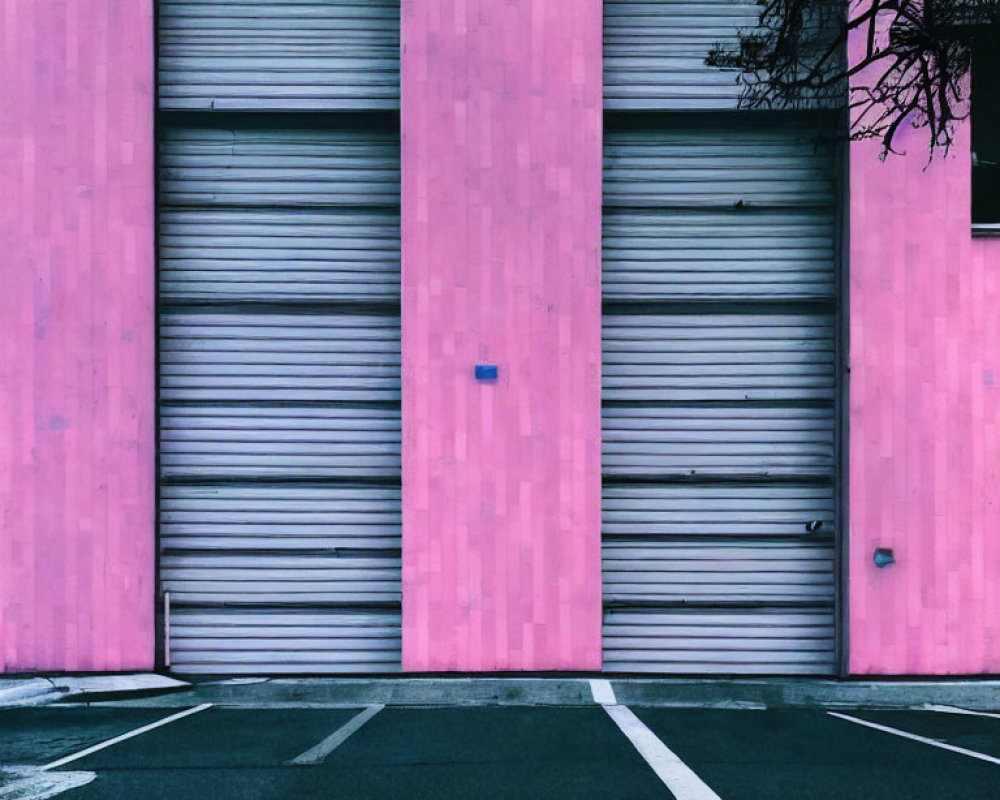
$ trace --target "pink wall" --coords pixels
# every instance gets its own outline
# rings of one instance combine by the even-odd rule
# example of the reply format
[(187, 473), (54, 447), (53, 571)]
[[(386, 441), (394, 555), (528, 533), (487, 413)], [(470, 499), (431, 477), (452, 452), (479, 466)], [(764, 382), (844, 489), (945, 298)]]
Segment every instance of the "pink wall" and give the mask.
[(149, 668), (153, 658), (154, 551), (153, 547), (154, 449), (152, 18), (151, 0), (2, 0), (0, 12), (0, 285), (0, 669), (12, 672), (33, 670), (72, 671)]
[[(851, 146), (850, 351), (850, 564), (849, 568), (850, 672), (857, 674), (913, 674), (1000, 673), (1000, 240), (972, 240), (970, 233), (970, 151), (967, 126), (961, 129), (951, 157), (926, 167), (926, 132), (908, 130), (903, 137), (908, 155), (879, 162), (877, 145), (856, 142)], [(871, 559), (876, 546), (893, 547), (898, 563), (882, 570)]]
[[(438, 0), (403, 0), (402, 109), (403, 173), (403, 660), (407, 671), (597, 669), (601, 662), (600, 464), (601, 3), (596, 0)], [(474, 381), (475, 363), (498, 363), (501, 377), (494, 385)]]

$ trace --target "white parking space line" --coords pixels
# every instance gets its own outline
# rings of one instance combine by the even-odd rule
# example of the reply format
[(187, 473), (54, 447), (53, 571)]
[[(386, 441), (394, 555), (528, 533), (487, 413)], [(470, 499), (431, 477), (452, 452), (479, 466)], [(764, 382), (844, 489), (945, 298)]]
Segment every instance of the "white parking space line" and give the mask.
[(902, 730), (861, 719), (837, 712), (827, 711), (831, 716), (876, 730), (894, 735), (964, 755), (973, 758), (995, 764), (1000, 765), (1000, 758), (981, 753), (933, 739), (910, 733)]
[(677, 800), (720, 800), (719, 796), (692, 770), (657, 737), (628, 707), (621, 705), (603, 705), (605, 710)]
[(594, 702), (601, 705), (617, 705), (617, 700), (613, 688), (608, 679), (591, 679), (589, 682)]
[(146, 725), (87, 748), (83, 750), (50, 763), (42, 767), (41, 770), (50, 770), (72, 762), (121, 742), (135, 737), (154, 729), (161, 727), (178, 720), (200, 712), (212, 707), (213, 703), (206, 703), (171, 715), (153, 723)]
[(299, 766), (316, 765), (322, 763), (331, 752), (338, 747), (385, 707), (381, 704), (368, 706), (332, 734), (313, 747), (286, 763)]
[(971, 710), (957, 707), (940, 705), (926, 704), (920, 710), (963, 715), (970, 715), (991, 718), (1000, 719), (1000, 713), (994, 713)]

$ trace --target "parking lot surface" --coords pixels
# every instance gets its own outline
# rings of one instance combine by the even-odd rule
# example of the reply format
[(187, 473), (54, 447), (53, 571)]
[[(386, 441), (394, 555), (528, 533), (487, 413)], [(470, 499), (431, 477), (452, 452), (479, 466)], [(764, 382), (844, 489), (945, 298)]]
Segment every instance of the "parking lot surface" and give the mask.
[[(253, 709), (204, 705), (187, 708), (49, 707), (0, 711), (0, 762), (7, 771), (0, 798), (42, 798), (58, 790), (66, 800), (291, 798), (569, 798), (727, 800), (870, 798), (874, 800), (1000, 798), (1000, 716), (946, 711), (847, 711), (838, 717), (822, 709), (739, 710), (603, 707), (590, 707), (305, 708)], [(85, 775), (85, 786), (61, 790), (31, 776)]]

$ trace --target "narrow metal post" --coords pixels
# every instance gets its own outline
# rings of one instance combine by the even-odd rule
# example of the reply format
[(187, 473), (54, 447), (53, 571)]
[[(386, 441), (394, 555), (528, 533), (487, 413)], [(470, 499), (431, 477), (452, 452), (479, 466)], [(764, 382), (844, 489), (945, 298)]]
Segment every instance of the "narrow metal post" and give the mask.
[(170, 635), (170, 592), (165, 590), (164, 595), (164, 644), (164, 665), (169, 668), (171, 664)]

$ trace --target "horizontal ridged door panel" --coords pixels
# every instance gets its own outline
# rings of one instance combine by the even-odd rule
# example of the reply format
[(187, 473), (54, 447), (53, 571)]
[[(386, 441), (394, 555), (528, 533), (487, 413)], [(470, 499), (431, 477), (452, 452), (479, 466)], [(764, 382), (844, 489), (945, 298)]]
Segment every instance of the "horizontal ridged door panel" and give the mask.
[(671, 211), (632, 208), (606, 212), (603, 227), (603, 294), (605, 301), (643, 301), (669, 297), (696, 300), (821, 300), (834, 294), (835, 264), (833, 221), (827, 209), (816, 209), (799, 211), (766, 209), (736, 213), (731, 210)]
[(367, 556), (351, 553), (328, 555), (317, 553), (287, 555), (251, 553), (186, 553), (164, 555), (161, 560), (164, 577), (164, 588), (180, 603), (223, 605), (304, 604), (347, 604), (351, 605), (396, 604), (400, 601), (400, 556), (387, 557), (377, 553)]
[(162, 490), (160, 508), (160, 535), (164, 548), (221, 552), (272, 549), (276, 554), (290, 550), (400, 550), (401, 512), (399, 487), (348, 483), (333, 485), (321, 483), (302, 485), (273, 483), (246, 485), (167, 485)]
[(395, 108), (399, 107), (399, 64), (400, 0), (159, 0), (159, 106), (165, 109), (290, 110), (341, 110)]
[(603, 631), (605, 644), (604, 668), (609, 671), (682, 674), (731, 673), (744, 675), (761, 674), (822, 674), (828, 671), (835, 652), (835, 629), (832, 617), (827, 610), (761, 609), (743, 609), (735, 612), (715, 609), (649, 609), (637, 612), (624, 609), (611, 609), (605, 612)]
[(815, 125), (786, 118), (768, 121), (735, 113), (726, 120), (692, 117), (683, 125), (672, 117), (611, 119), (605, 139), (603, 381), (604, 664), (606, 670), (695, 674), (830, 674), (835, 660), (836, 540), (837, 256), (831, 147), (819, 141)]
[(316, 301), (398, 302), (400, 291), (400, 234), (398, 213), (390, 210), (331, 209), (327, 210), (261, 210), (249, 208), (215, 210), (172, 208), (164, 210), (160, 218), (160, 298), (169, 302), (271, 301), (275, 302)]
[(692, 314), (605, 314), (604, 319), (603, 398), (610, 401), (709, 401), (790, 400), (799, 401), (832, 401), (835, 387), (834, 354), (834, 321), (830, 315)]
[(662, 602), (705, 603), (833, 603), (833, 546), (828, 542), (781, 542), (725, 540), (704, 540), (692, 544), (683, 541), (609, 542), (604, 545), (604, 601), (612, 605), (640, 602), (651, 606)]
[(265, 479), (269, 478), (348, 479), (358, 475), (389, 480), (399, 477), (401, 469), (400, 443), (401, 441), (399, 408), (334, 406), (320, 408), (249, 404), (197, 405), (164, 405), (161, 410), (160, 449), (161, 476), (171, 479)]
[(171, 615), (171, 648), (175, 667), (187, 674), (283, 674), (337, 672), (350, 673), (397, 672), (401, 658), (401, 620), (399, 611), (308, 610), (304, 609), (270, 610), (232, 608), (224, 610), (198, 609), (178, 609)]
[(604, 4), (604, 106), (611, 110), (680, 112), (758, 110), (787, 107), (797, 110), (844, 107), (846, 98), (846, 83), (832, 79), (844, 69), (844, 51), (834, 40), (841, 28), (833, 17), (837, 8), (810, 8), (796, 33), (800, 38), (801, 77), (824, 56), (830, 80), (818, 87), (814, 79), (803, 81), (814, 85), (800, 87), (795, 98), (783, 103), (771, 93), (765, 92), (761, 103), (757, 76), (736, 68), (707, 65), (710, 54), (720, 48), (726, 54), (745, 52), (745, 46), (759, 31), (764, 5), (747, 0), (606, 0)]
[(608, 404), (603, 411), (603, 475), (618, 478), (648, 479), (713, 477), (791, 478), (807, 476), (828, 477), (834, 465), (834, 413), (829, 407), (795, 407), (771, 408), (759, 406), (740, 408), (699, 405), (689, 406), (663, 405), (636, 406)]
[(231, 402), (248, 401), (263, 402), (291, 401), (398, 402), (400, 397), (399, 315), (322, 314), (166, 313), (161, 316), (161, 400)]
[(761, 8), (753, 2), (726, 0), (604, 0), (604, 86), (605, 108), (612, 109), (705, 110), (731, 110), (737, 108), (741, 93), (740, 71), (707, 66), (705, 62), (710, 52), (719, 45), (737, 45), (739, 30), (757, 27)]
[(302, 119), (221, 115), (171, 118), (161, 137), (160, 326), (160, 502), (161, 584), (170, 597), (168, 656), (171, 668), (182, 674), (397, 672), (400, 668), (401, 522), (400, 492), (399, 135), (384, 119), (333, 117)]
[(829, 142), (820, 139), (820, 130), (783, 121), (769, 126), (758, 123), (726, 126), (715, 122), (709, 128), (672, 122), (664, 125), (624, 124), (606, 129), (604, 149), (604, 203), (607, 208), (644, 208), (666, 210), (728, 209), (735, 212), (756, 209), (789, 209), (797, 212), (813, 208), (831, 209), (834, 199)]
[(730, 482), (726, 481), (701, 484), (689, 482), (610, 484), (604, 489), (603, 530), (607, 537), (626, 537), (631, 541), (641, 542), (667, 537), (694, 540), (704, 537), (753, 539), (758, 537), (779, 540), (785, 538), (802, 538), (806, 533), (831, 537), (835, 534), (836, 508), (833, 487), (827, 484), (799, 485)]
[(400, 186), (399, 132), (388, 127), (356, 125), (294, 127), (287, 120), (284, 127), (271, 127), (256, 117), (252, 124), (241, 122), (228, 127), (196, 125), (165, 128), (160, 137), (160, 198), (163, 205), (250, 207), (337, 207), (376, 206), (398, 209)]

